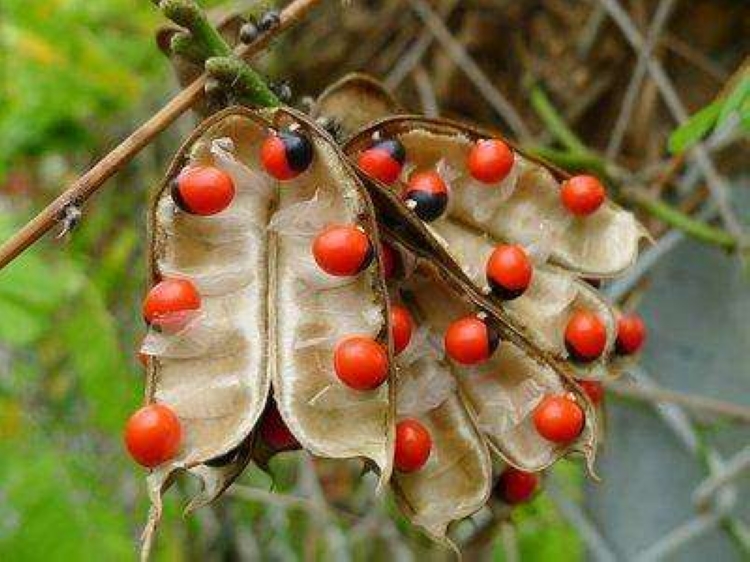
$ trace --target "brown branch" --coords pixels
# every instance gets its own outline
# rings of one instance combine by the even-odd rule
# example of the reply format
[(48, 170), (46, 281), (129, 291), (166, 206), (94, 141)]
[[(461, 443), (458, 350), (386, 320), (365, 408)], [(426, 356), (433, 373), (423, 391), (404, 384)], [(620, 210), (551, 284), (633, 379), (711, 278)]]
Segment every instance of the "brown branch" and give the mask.
[[(71, 206), (79, 207), (103, 186), (106, 181), (116, 173), (184, 113), (199, 101), (203, 96), (206, 77), (204, 73), (174, 97), (162, 108), (125, 139), (26, 224), (0, 247), (0, 270), (6, 266), (56, 225), (65, 215), (65, 209)], [(264, 49), (274, 37), (296, 24), (313, 8), (318, 4), (321, 0), (293, 0), (280, 14), (280, 24), (263, 34), (253, 43), (237, 47), (234, 52), (236, 56), (246, 59)]]

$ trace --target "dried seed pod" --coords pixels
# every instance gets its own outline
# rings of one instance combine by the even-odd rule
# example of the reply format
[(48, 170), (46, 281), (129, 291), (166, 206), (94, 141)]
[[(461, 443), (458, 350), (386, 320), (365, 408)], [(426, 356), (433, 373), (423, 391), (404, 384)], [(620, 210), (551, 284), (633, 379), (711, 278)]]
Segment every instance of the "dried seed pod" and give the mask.
[[(466, 166), (468, 155), (476, 142), (499, 135), (444, 120), (409, 116), (388, 118), (363, 129), (348, 143), (347, 152), (355, 155), (366, 146), (373, 134), (398, 139), (405, 147), (409, 162), (419, 169), (431, 169), (440, 164), (446, 174), (451, 175), (451, 204), (445, 220), (484, 232), (493, 239), (536, 247), (538, 252), (548, 255), (550, 261), (579, 274), (594, 277), (613, 276), (625, 270), (636, 258), (640, 239), (645, 233), (631, 213), (607, 201), (593, 214), (577, 218), (561, 203), (560, 184), (569, 177), (558, 170), (524, 154), (514, 147), (515, 161), (510, 173), (498, 185), (489, 186), (474, 179)], [(439, 226), (433, 222), (432, 227), (439, 231)]]
[[(397, 190), (363, 176), (383, 221), (397, 226), (418, 252), (426, 255), (425, 248), (473, 282), (475, 290), (483, 293), (488, 303), (529, 342), (556, 359), (570, 375), (589, 378), (601, 378), (608, 375), (607, 356), (614, 345), (616, 330), (613, 312), (597, 291), (563, 268), (545, 263), (556, 242), (557, 233), (542, 229), (533, 237), (522, 240), (533, 263), (530, 283), (520, 290), (515, 286), (505, 289), (487, 275), (488, 261), (494, 250), (505, 241), (453, 212), (456, 206), (469, 206), (478, 213), (487, 212), (489, 217), (496, 215), (497, 197), (505, 201), (527, 170), (534, 174), (563, 174), (555, 170), (549, 171), (540, 163), (514, 155), (518, 160), (503, 177), (500, 187), (473, 179), (479, 164), (496, 168), (498, 163), (485, 155), (472, 158), (472, 149), (478, 145), (469, 141), (489, 136), (461, 125), (414, 117), (376, 119), (398, 111), (398, 105), (384, 88), (372, 79), (355, 76), (341, 80), (322, 95), (317, 106), (318, 113), (341, 120), (355, 114), (357, 123), (376, 122), (355, 135), (344, 146), (355, 162), (372, 146), (372, 139), (389, 139), (401, 145), (401, 136), (410, 139), (408, 145), (416, 151), (413, 159), (407, 146), (406, 169), (436, 169), (450, 186), (450, 198), (455, 197), (458, 189), (473, 193), (458, 195), (459, 203), (449, 203), (447, 214), (426, 225), (401, 203)], [(607, 332), (605, 348), (597, 361), (571, 364), (565, 361), (569, 356), (563, 337), (568, 318), (580, 309), (591, 310), (601, 317)], [(533, 213), (545, 211), (532, 200), (507, 210), (506, 222), (524, 224), (540, 218)], [(584, 246), (599, 243), (588, 238), (597, 235), (583, 230), (577, 237)], [(610, 210), (618, 217), (633, 217), (628, 213), (613, 206)], [(555, 225), (555, 215), (548, 217), (541, 215), (543, 223)], [(499, 173), (497, 169), (486, 171), (484, 178)], [(639, 234), (632, 239), (634, 258)], [(434, 147), (425, 138), (438, 141)], [(566, 226), (572, 219), (565, 217), (563, 221)], [(519, 275), (511, 275), (512, 280), (518, 280)]]
[[(150, 332), (143, 347), (150, 356), (146, 400), (164, 402), (176, 411), (185, 433), (179, 456), (155, 470), (149, 478), (153, 506), (150, 529), (154, 528), (161, 508), (160, 495), (176, 469), (188, 469), (203, 479), (208, 500), (240, 471), (246, 458), (221, 458), (245, 442), (263, 410), (271, 382), (281, 416), (304, 448), (319, 456), (335, 458), (364, 457), (379, 469), (383, 483), (391, 472), (393, 419), (390, 381), (373, 391), (357, 392), (342, 385), (334, 373), (333, 349), (337, 340), (353, 333), (378, 340), (392, 365), (392, 348), (380, 252), (354, 276), (334, 277), (319, 269), (310, 250), (315, 236), (330, 224), (357, 224), (372, 243), (373, 253), (380, 245), (371, 206), (360, 181), (329, 137), (304, 116), (286, 108), (261, 112), (234, 107), (215, 115), (201, 125), (180, 150), (153, 202), (150, 218), (150, 268), (153, 281), (165, 277), (190, 279), (201, 295), (201, 309), (185, 328), (176, 333)], [(231, 176), (237, 192), (227, 209), (208, 217), (187, 214), (177, 208), (169, 193), (170, 182), (188, 165), (212, 165)], [(313, 159), (305, 173), (281, 184), (263, 171), (259, 161), (260, 147), (269, 132), (291, 127), (306, 138), (312, 147)], [(224, 468), (206, 465), (218, 459), (229, 462)], [(357, 423), (350, 423), (351, 412), (357, 410)]]
[(317, 118), (323, 117), (335, 120), (345, 136), (349, 136), (366, 125), (381, 117), (401, 112), (398, 104), (391, 94), (385, 89), (379, 81), (365, 74), (351, 72), (327, 88), (318, 97), (312, 109), (312, 115)]
[[(469, 299), (460, 279), (435, 265), (432, 260), (416, 257), (388, 231), (386, 240), (403, 263), (412, 263), (405, 277), (389, 280), (390, 294), (409, 309), (416, 327), (410, 345), (396, 358), (400, 374), (396, 392), (398, 417), (412, 417), (426, 425), (433, 439), (433, 450), (427, 464), (420, 470), (406, 474), (394, 470), (392, 484), (400, 505), (409, 518), (437, 540), (446, 541), (445, 533), (448, 523), (470, 515), (484, 504), (491, 487), (491, 477), (484, 447), (475, 437), (481, 434), (491, 450), (505, 462), (525, 471), (539, 471), (570, 451), (584, 453), (591, 468), (596, 446), (596, 415), (580, 389), (548, 365), (543, 355), (523, 352), (511, 342), (501, 339), (497, 351), (481, 366), (468, 367), (446, 360), (442, 337), (451, 321), (477, 313), (477, 303)], [(585, 426), (578, 440), (558, 447), (539, 436), (533, 426), (532, 415), (534, 408), (544, 394), (571, 392), (586, 412)], [(490, 314), (483, 314), (484, 321), (494, 325), (498, 320)]]
[[(473, 291), (481, 295), (487, 306), (503, 317), (528, 341), (562, 363), (570, 356), (563, 337), (568, 319), (579, 309), (591, 310), (601, 318), (606, 330), (605, 349), (596, 361), (566, 364), (565, 369), (572, 375), (588, 378), (601, 378), (607, 375), (607, 356), (615, 342), (616, 324), (610, 307), (597, 291), (573, 273), (559, 266), (543, 263), (560, 236), (559, 232), (548, 240), (529, 240), (524, 250), (531, 262), (531, 272), (524, 275), (522, 285), (520, 273), (512, 272), (506, 276), (513, 286), (502, 287), (502, 278), (494, 278), (490, 265), (496, 249), (503, 246), (505, 241), (453, 212), (457, 204), (451, 202), (445, 215), (427, 224), (417, 218), (403, 205), (399, 196), (393, 189), (363, 175), (381, 214), (407, 234), (400, 236), (411, 249), (427, 257), (435, 257), (471, 282)], [(407, 166), (411, 163), (419, 169), (436, 167), (450, 186), (450, 200), (454, 199), (458, 191), (475, 189), (476, 198), (471, 204), (480, 211), (493, 206), (484, 200), (498, 190), (494, 187), (457, 185), (455, 180), (461, 176), (445, 162), (465, 159), (469, 148), (459, 143), (457, 149), (449, 135), (426, 134), (421, 127), (436, 126), (432, 121), (424, 122), (416, 118), (386, 120), (368, 128), (346, 144), (346, 150), (354, 159), (369, 142), (364, 139), (375, 133), (383, 137), (400, 139), (407, 148)], [(514, 209), (505, 222), (523, 222), (531, 219)], [(579, 234), (582, 243), (596, 245), (596, 240), (588, 241), (589, 232)], [(511, 172), (504, 182), (515, 182), (519, 173)], [(424, 138), (437, 138), (436, 147), (429, 144)], [(459, 134), (451, 129), (453, 135), (465, 140), (468, 133)], [(537, 173), (546, 169), (535, 163)], [(463, 178), (464, 184), (476, 180)], [(411, 150), (415, 152), (415, 160), (411, 159)], [(618, 215), (630, 215), (623, 210)]]
[[(419, 469), (407, 472), (394, 470), (391, 483), (400, 507), (413, 523), (424, 529), (427, 534), (436, 540), (450, 544), (446, 536), (448, 525), (477, 511), (487, 502), (491, 489), (491, 464), (487, 448), (468, 411), (449, 365), (435, 346), (435, 335), (427, 324), (421, 323), (421, 318), (410, 300), (398, 306), (408, 310), (414, 322), (415, 329), (409, 344), (396, 359), (399, 370), (399, 377), (396, 392), (397, 415), (399, 419), (414, 419), (426, 429), (431, 440), (431, 450), (426, 463)], [(409, 292), (401, 290), (410, 280), (392, 279), (389, 284), (391, 294), (407, 296)]]
[[(510, 334), (502, 328), (502, 320), (485, 310), (484, 320), (500, 328), (501, 339), (496, 351), (484, 362), (474, 365), (463, 365), (452, 361), (450, 368), (465, 398), (472, 417), (486, 438), (492, 451), (516, 468), (531, 472), (541, 471), (569, 452), (580, 452), (586, 457), (590, 468), (593, 464), (597, 438), (595, 410), (579, 387), (565, 376), (561, 376), (545, 357), (531, 348), (526, 350), (506, 338)], [(413, 316), (434, 335), (432, 341), (438, 341), (438, 353), (441, 358), (443, 349), (439, 347), (442, 336), (455, 319), (467, 317), (477, 312), (477, 302), (470, 299), (459, 278), (437, 267), (433, 261), (418, 258), (416, 269), (402, 285), (401, 296), (412, 308)], [(533, 410), (546, 395), (569, 394), (581, 406), (585, 414), (585, 426), (576, 440), (561, 446), (553, 444), (541, 437), (535, 429), (532, 418)], [(388, 238), (389, 244), (399, 244)]]
[[(566, 326), (571, 316), (581, 309), (594, 312), (603, 322), (606, 332), (605, 346), (601, 355), (596, 361), (572, 363), (569, 368), (578, 376), (588, 378), (602, 378), (608, 375), (607, 356), (614, 346), (617, 334), (616, 321), (612, 309), (597, 290), (584, 281), (559, 267), (548, 264), (534, 263), (530, 285), (520, 296), (511, 300), (505, 300), (500, 296), (502, 311), (514, 325), (523, 330), (534, 344), (558, 358), (567, 360), (570, 356), (564, 340)], [(476, 287), (484, 287), (487, 283), (484, 265), (495, 249), (491, 240), (458, 224), (447, 222), (439, 227), (441, 250), (460, 267), (463, 274), (471, 280)], [(494, 299), (492, 295), (488, 295), (488, 299)]]

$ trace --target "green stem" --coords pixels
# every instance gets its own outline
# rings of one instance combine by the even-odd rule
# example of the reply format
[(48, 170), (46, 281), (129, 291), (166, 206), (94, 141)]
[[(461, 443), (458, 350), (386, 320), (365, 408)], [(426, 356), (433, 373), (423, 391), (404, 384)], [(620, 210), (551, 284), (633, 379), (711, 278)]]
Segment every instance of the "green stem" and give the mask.
[[(607, 162), (594, 151), (588, 148), (567, 125), (542, 88), (535, 83), (529, 87), (531, 104), (546, 126), (555, 137), (568, 151), (562, 151), (545, 147), (533, 147), (528, 151), (565, 168), (575, 170), (588, 169), (600, 175), (611, 184), (616, 184), (608, 172)], [(650, 215), (700, 241), (718, 246), (729, 251), (737, 250), (738, 242), (735, 237), (723, 229), (709, 225), (684, 213), (660, 199), (652, 197), (636, 189), (619, 189), (617, 194), (620, 199), (632, 203)]]
[(205, 66), (208, 74), (226, 86), (230, 87), (234, 93), (238, 94), (242, 101), (254, 105), (258, 105), (266, 107), (275, 107), (281, 105), (280, 101), (264, 81), (251, 67), (235, 57), (214, 57), (207, 60)]
[(202, 9), (192, 0), (161, 0), (158, 5), (168, 19), (189, 30), (189, 34), (177, 34), (173, 39), (172, 48), (182, 49), (190, 59), (200, 53), (199, 60), (205, 62), (206, 71), (225, 86), (238, 94), (242, 102), (250, 106), (273, 107), (281, 105), (280, 101), (271, 90), (261, 75), (254, 70), (245, 62), (233, 56), (232, 48), (226, 43), (218, 31), (211, 25)]
[(590, 152), (581, 152), (566, 150), (561, 150), (550, 147), (540, 146), (527, 146), (523, 149), (529, 154), (541, 158), (564, 169), (572, 171), (592, 171), (599, 175), (610, 182), (611, 178), (608, 172), (606, 163), (596, 155)]
[(532, 84), (529, 89), (530, 91), (530, 102), (533, 108), (550, 131), (564, 147), (575, 153), (590, 154), (591, 152), (570, 128), (553, 105), (544, 90), (537, 84)]
[(721, 247), (729, 251), (737, 249), (738, 243), (735, 237), (723, 229), (709, 225), (682, 212), (661, 200), (635, 189), (627, 189), (621, 193), (623, 199), (632, 203), (651, 215), (657, 218), (666, 224), (679, 229), (695, 239)]
[(193, 39), (205, 54), (205, 58), (212, 56), (227, 56), (231, 54), (232, 50), (219, 33), (210, 23), (201, 8), (193, 0), (163, 0), (160, 4), (161, 9), (167, 18), (190, 31)]
[(198, 64), (202, 64), (206, 60), (206, 55), (200, 47), (195, 41), (190, 33), (181, 31), (174, 34), (170, 41), (170, 49), (172, 53), (177, 54), (189, 60)]

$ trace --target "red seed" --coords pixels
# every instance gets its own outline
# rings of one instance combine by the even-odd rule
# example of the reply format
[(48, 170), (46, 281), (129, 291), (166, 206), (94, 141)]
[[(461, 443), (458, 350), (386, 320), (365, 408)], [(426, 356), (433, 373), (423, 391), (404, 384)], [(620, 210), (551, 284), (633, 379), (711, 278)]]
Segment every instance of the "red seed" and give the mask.
[(364, 336), (349, 336), (339, 341), (334, 350), (334, 368), (337, 375), (344, 384), (356, 390), (363, 391), (372, 390), (378, 387), (388, 378), (388, 361), (387, 352), (381, 344), (371, 338)]
[(298, 133), (289, 131), (282, 131), (266, 138), (262, 144), (260, 158), (265, 171), (274, 178), (281, 181), (293, 179), (309, 168), (313, 158), (313, 150), (309, 140), (304, 136)]
[(564, 182), (561, 188), (560, 194), (563, 205), (573, 214), (579, 216), (585, 216), (594, 213), (603, 203), (606, 197), (606, 191), (604, 187), (596, 177), (588, 175), (575, 176)]
[(411, 339), (413, 327), (413, 323), (411, 315), (405, 307), (398, 305), (391, 305), (390, 314), (392, 335), (395, 355), (401, 353), (409, 344)]
[(567, 350), (575, 360), (586, 362), (594, 361), (601, 356), (606, 345), (607, 337), (606, 327), (598, 315), (587, 310), (578, 310), (569, 318), (565, 331), (565, 342)]
[(394, 464), (397, 470), (407, 473), (413, 472), (422, 468), (426, 463), (429, 458), (432, 446), (432, 441), (429, 431), (418, 420), (408, 418), (400, 421), (396, 427), (396, 433), (394, 459)]
[(128, 420), (125, 427), (124, 438), (127, 449), (136, 462), (146, 467), (153, 468), (175, 457), (179, 449), (182, 436), (181, 426), (179, 420), (171, 408), (162, 404), (152, 404), (144, 407), (135, 412)]
[(605, 392), (602, 383), (598, 381), (588, 380), (579, 380), (578, 383), (594, 405), (598, 405), (603, 401)]
[(447, 186), (439, 174), (434, 171), (412, 173), (407, 187), (403, 195), (404, 200), (421, 220), (430, 222), (440, 217), (446, 209), (448, 200), (448, 190)]
[(179, 330), (186, 324), (188, 314), (192, 311), (198, 310), (201, 305), (201, 298), (193, 283), (187, 279), (179, 278), (168, 278), (161, 281), (151, 288), (146, 297), (143, 304), (143, 315), (146, 322), (160, 328), (172, 330)]
[(263, 442), (275, 452), (287, 451), (300, 449), (301, 447), (295, 436), (291, 432), (281, 416), (276, 405), (275, 401), (271, 399), (268, 404), (266, 410), (261, 418), (259, 431)]
[(373, 146), (364, 151), (359, 155), (358, 162), (359, 168), (369, 176), (389, 185), (395, 182), (399, 177), (403, 168), (405, 157), (405, 151), (403, 146), (399, 141), (390, 139), (376, 142)]
[(513, 152), (504, 141), (496, 139), (479, 140), (470, 150), (467, 160), (467, 166), (471, 175), (477, 180), (484, 183), (491, 184), (498, 183), (507, 177), (511, 170), (514, 162)]
[(537, 489), (539, 481), (538, 476), (534, 473), (519, 470), (512, 467), (508, 467), (502, 473), (497, 484), (496, 490), (502, 500), (511, 505), (515, 505), (527, 502), (532, 498)]
[(616, 350), (619, 354), (628, 355), (637, 353), (642, 347), (645, 342), (647, 333), (646, 327), (644, 322), (640, 316), (636, 314), (623, 315), (618, 321), (618, 330), (616, 342)]
[(555, 443), (567, 443), (572, 441), (580, 435), (584, 425), (584, 414), (582, 408), (569, 397), (562, 395), (556, 396), (546, 396), (535, 410), (533, 416), (534, 424), (539, 434), (544, 438)]
[(187, 213), (204, 216), (208, 216), (221, 212), (230, 205), (235, 195), (235, 187), (232, 178), (220, 169), (212, 166), (197, 166), (186, 168), (173, 183), (171, 195), (178, 207)]
[(393, 278), (400, 262), (400, 258), (398, 253), (391, 245), (384, 241), (381, 246), (383, 265), (383, 273), (386, 280)]
[(523, 294), (530, 284), (533, 274), (533, 268), (530, 260), (526, 252), (520, 245), (499, 245), (495, 249), (488, 260), (486, 266), (486, 274), (488, 282), (493, 292), (502, 299), (509, 300), (517, 298)]
[(488, 327), (486, 323), (475, 316), (469, 316), (455, 321), (451, 323), (445, 333), (444, 344), (447, 355), (457, 362), (464, 365), (471, 365), (481, 363), (487, 360), (497, 348), (499, 340), (497, 333)]
[(352, 276), (358, 274), (370, 264), (373, 258), (373, 252), (368, 236), (361, 230), (353, 225), (331, 225), (324, 229), (313, 241), (312, 249), (313, 257), (320, 268), (328, 274), (336, 276)]

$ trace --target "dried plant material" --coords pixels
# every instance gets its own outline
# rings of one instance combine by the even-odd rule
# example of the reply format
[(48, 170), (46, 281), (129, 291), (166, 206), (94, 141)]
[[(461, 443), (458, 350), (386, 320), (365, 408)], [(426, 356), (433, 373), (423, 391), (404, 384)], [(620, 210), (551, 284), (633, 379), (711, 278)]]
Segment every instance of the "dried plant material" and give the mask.
[(387, 118), (361, 131), (347, 145), (347, 152), (353, 156), (368, 147), (373, 134), (399, 140), (405, 148), (408, 162), (417, 170), (438, 170), (450, 186), (449, 207), (447, 213), (429, 226), (439, 233), (441, 224), (451, 222), (486, 233), (492, 240), (521, 244), (532, 250), (535, 254), (577, 274), (593, 277), (607, 277), (619, 274), (632, 264), (637, 256), (639, 243), (645, 232), (631, 213), (608, 201), (595, 214), (580, 218), (571, 216), (560, 203), (559, 188), (565, 174), (525, 155), (515, 147), (515, 163), (505, 186), (481, 186), (466, 172), (466, 159), (474, 141), (489, 138), (501, 138), (497, 134), (444, 120), (413, 116)]
[[(471, 416), (486, 438), (492, 450), (508, 463), (522, 470), (533, 472), (546, 468), (562, 456), (571, 452), (578, 452), (584, 455), (592, 468), (597, 440), (597, 417), (591, 404), (575, 383), (560, 374), (540, 357), (529, 354), (510, 341), (500, 341), (498, 348), (482, 365), (465, 366), (449, 360), (450, 369), (466, 399)], [(442, 338), (451, 322), (478, 312), (477, 305), (461, 291), (459, 281), (426, 260), (420, 260), (415, 271), (404, 284), (401, 295), (418, 313), (423, 326), (429, 327), (434, 345), (442, 345)], [(561, 446), (545, 440), (537, 432), (531, 419), (534, 409), (545, 395), (570, 393), (585, 411), (585, 425), (580, 435), (574, 442)], [(488, 322), (500, 322), (488, 311), (484, 311)]]
[[(521, 327), (535, 345), (561, 359), (567, 359), (569, 355), (564, 342), (565, 324), (576, 310), (593, 310), (602, 320), (606, 328), (607, 338), (602, 356), (596, 361), (588, 363), (570, 363), (577, 377), (594, 378), (605, 378), (608, 374), (608, 354), (613, 348), (616, 337), (616, 323), (612, 309), (600, 294), (586, 282), (558, 266), (537, 262), (534, 266), (534, 272), (529, 287), (522, 296), (502, 303), (502, 308), (514, 325)], [(477, 287), (483, 288), (487, 286), (485, 265), (497, 243), (487, 235), (448, 220), (432, 228), (443, 244), (447, 253), (460, 265), (463, 272)]]
[(332, 119), (334, 124), (346, 137), (377, 119), (400, 112), (398, 103), (381, 83), (368, 75), (359, 73), (353, 73), (345, 76), (325, 89), (317, 98), (312, 113), (314, 117)]
[[(431, 453), (427, 462), (421, 469), (408, 473), (394, 471), (391, 483), (400, 506), (411, 522), (420, 527), (433, 539), (450, 544), (445, 534), (450, 523), (464, 518), (479, 510), (486, 503), (491, 490), (491, 464), (487, 447), (465, 406), (449, 364), (443, 360), (430, 326), (422, 323), (417, 311), (412, 309), (418, 329), (402, 356), (397, 357), (399, 373), (396, 395), (398, 418), (416, 419), (426, 428), (432, 439)], [(399, 281), (393, 281), (390, 287), (393, 295), (400, 294)], [(409, 303), (404, 301), (405, 307), (410, 308)]]
[[(313, 260), (310, 247), (315, 236), (329, 224), (357, 224), (376, 251), (380, 247), (372, 209), (363, 187), (330, 138), (306, 117), (287, 109), (259, 112), (234, 107), (204, 121), (180, 151), (155, 196), (150, 217), (150, 260), (152, 280), (173, 277), (191, 279), (201, 296), (201, 307), (179, 331), (150, 330), (145, 345), (152, 359), (148, 370), (147, 401), (168, 404), (179, 416), (184, 434), (178, 457), (154, 470), (148, 480), (154, 506), (145, 543), (149, 545), (161, 508), (161, 494), (171, 481), (175, 470), (186, 469), (201, 479), (204, 490), (192, 505), (212, 500), (238, 475), (248, 460), (239, 452), (265, 407), (271, 383), (281, 416), (300, 443), (313, 454), (334, 458), (364, 457), (379, 470), (382, 483), (390, 477), (392, 454), (392, 390), (389, 382), (372, 391), (356, 391), (344, 386), (333, 371), (333, 347), (340, 338), (351, 334), (366, 335), (382, 343), (391, 357), (387, 318), (388, 308), (379, 252), (360, 274), (337, 278), (322, 271)], [(190, 215), (177, 207), (168, 188), (186, 166), (210, 165), (231, 176), (236, 193), (229, 208), (211, 216)], [(271, 131), (291, 128), (306, 136), (312, 146), (312, 164), (296, 178), (281, 183), (264, 172), (258, 158), (261, 144)]]

